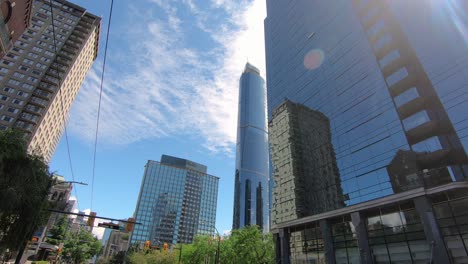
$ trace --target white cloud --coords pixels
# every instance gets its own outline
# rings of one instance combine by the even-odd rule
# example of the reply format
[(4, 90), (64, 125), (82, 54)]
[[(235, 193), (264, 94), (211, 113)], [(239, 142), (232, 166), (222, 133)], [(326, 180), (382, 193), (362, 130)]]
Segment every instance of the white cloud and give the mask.
[[(166, 16), (162, 18), (153, 16), (145, 22), (146, 28), (127, 33), (132, 45), (123, 49), (129, 49), (127, 54), (120, 53), (117, 59), (108, 64), (102, 101), (99, 134), (99, 142), (111, 144), (129, 144), (140, 140), (171, 135), (188, 135), (202, 138), (204, 147), (214, 152), (232, 153), (236, 135), (238, 94), (238, 80), (247, 60), (258, 67), (264, 75), (264, 48), (263, 21), (266, 15), (265, 4), (263, 0), (243, 1), (212, 0), (212, 10), (203, 10), (190, 0), (171, 1), (151, 0)], [(92, 142), (95, 132), (97, 103), (100, 75), (100, 65), (96, 64), (84, 84), (72, 110), (70, 125), (73, 131)], [(191, 45), (185, 25), (192, 23), (208, 35), (214, 47), (198, 47)], [(221, 12), (228, 15), (222, 23), (214, 23), (209, 19), (212, 12)], [(186, 7), (191, 13), (190, 22), (178, 15), (178, 9)], [(109, 59), (115, 54), (108, 52)], [(148, 8), (144, 3), (143, 7)]]

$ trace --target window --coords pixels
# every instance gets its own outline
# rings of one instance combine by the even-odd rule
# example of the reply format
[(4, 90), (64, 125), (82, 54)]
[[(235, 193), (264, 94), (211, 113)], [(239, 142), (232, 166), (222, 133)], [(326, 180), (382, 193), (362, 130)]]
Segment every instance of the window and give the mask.
[(15, 60), (18, 58), (18, 55), (12, 54), (13, 53), (9, 53), (5, 56)]
[(39, 63), (38, 64), (37, 62), (36, 67), (43, 69), (46, 69), (48, 67), (46, 65)]
[(38, 79), (30, 76), (27, 78), (27, 80), (32, 82), (35, 83), (39, 80)]
[(41, 72), (36, 70), (34, 70), (33, 69), (32, 74), (38, 75), (41, 75)]
[(6, 110), (9, 112), (15, 114), (19, 111), (18, 109), (11, 107), (10, 107)]
[(19, 78), (23, 78), (25, 75), (18, 72), (16, 72), (12, 75), (15, 77)]
[(27, 97), (29, 94), (22, 91), (18, 91), (17, 95), (24, 97)]
[(6, 87), (2, 90), (9, 93), (13, 93), (14, 91), (14, 89), (9, 87)]
[(5, 73), (9, 72), (8, 71), (8, 69), (6, 68), (0, 67), (0, 72)]
[(5, 101), (9, 100), (7, 99), (9, 98), (5, 95), (0, 95), (0, 100)]
[(38, 47), (33, 47), (33, 51), (41, 52), (44, 50)]
[(2, 63), (6, 65), (8, 65), (12, 64), (12, 62), (7, 60), (3, 60)]
[(28, 59), (24, 59), (23, 62), (30, 65), (33, 65), (34, 61)]
[(396, 97), (394, 99), (396, 106), (399, 107), (419, 97), (416, 87), (412, 87)]
[(14, 79), (11, 79), (7, 82), (10, 84), (15, 85), (19, 85), (20, 83), (20, 82)]
[(403, 120), (403, 124), (405, 128), (406, 131), (408, 131), (412, 129), (429, 121), (430, 119), (426, 111), (424, 110), (410, 116)]
[(3, 115), (2, 118), (3, 121), (12, 122), (13, 120), (13, 118), (9, 116)]
[(47, 45), (48, 44), (42, 41), (37, 41), (37, 43), (38, 45), (46, 47)]
[(413, 151), (420, 152), (431, 152), (436, 151), (442, 149), (442, 146), (438, 138), (438, 137), (435, 136), (418, 143), (417, 143), (413, 145), (412, 146)]
[(14, 104), (21, 105), (23, 104), (23, 101), (17, 99), (13, 99), (13, 101), (12, 101)]
[(374, 45), (374, 50), (378, 51), (380, 49), (384, 47), (384, 46), (392, 41), (392, 39), (391, 35), (387, 33), (388, 34), (385, 34), (376, 41)]
[(367, 31), (368, 36), (371, 37), (380, 32), (385, 26), (385, 24), (383, 20), (382, 19), (378, 21)]
[(380, 67), (383, 68), (391, 63), (395, 60), (399, 58), (400, 56), (400, 54), (398, 50), (393, 50), (385, 56), (379, 61)]
[(387, 83), (390, 87), (391, 86), (395, 84), (403, 79), (408, 76), (408, 72), (407, 72), (406, 68), (402, 68), (400, 69), (386, 78)]
[(36, 17), (37, 16), (41, 18), (46, 19), (49, 17), (47, 15), (40, 13), (36, 13)]
[(23, 49), (22, 49), (15, 47), (13, 48), (12, 49), (12, 50), (19, 53), (23, 53)]
[(23, 82), (22, 87), (26, 89), (31, 90), (34, 88), (32, 85), (25, 83), (24, 84)]
[(40, 56), (34, 53), (30, 52), (29, 54), (28, 52), (28, 56), (29, 56), (33, 58), (37, 58)]
[(21, 38), (25, 40), (29, 40), (32, 38), (26, 35), (22, 35)]
[(21, 65), (19, 67), (20, 70), (27, 71), (29, 68), (25, 66)]

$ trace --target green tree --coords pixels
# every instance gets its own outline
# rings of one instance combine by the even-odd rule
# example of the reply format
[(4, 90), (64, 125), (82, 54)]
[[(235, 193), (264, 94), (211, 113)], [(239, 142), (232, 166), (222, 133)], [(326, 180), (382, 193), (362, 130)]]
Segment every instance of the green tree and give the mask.
[(34, 231), (46, 222), (49, 214), (47, 211), (48, 206), (47, 195), (50, 184), (51, 176), (46, 165), (41, 157), (27, 153), (27, 143), (24, 138), (22, 133), (14, 130), (7, 130), (5, 131), (0, 131), (0, 238), (0, 253), (6, 249), (23, 251), (26, 241), (32, 237)]
[(131, 253), (128, 259), (127, 263), (134, 264), (173, 264), (177, 263), (177, 257), (175, 252), (155, 250), (142, 250), (144, 251), (135, 252)]
[[(233, 263), (258, 264), (275, 263), (274, 245), (272, 235), (270, 234), (263, 234), (261, 230), (256, 226), (247, 226), (243, 228), (233, 231), (229, 239), (229, 244), (231, 248), (227, 253), (227, 258), (223, 259), (222, 263)], [(221, 250), (221, 257), (223, 257), (223, 253)], [(230, 260), (234, 259), (234, 261)]]
[(49, 235), (47, 238), (47, 242), (50, 244), (55, 245), (59, 245), (59, 244), (64, 242), (69, 234), (67, 231), (69, 226), (68, 219), (64, 216), (62, 216), (49, 231)]
[(76, 233), (69, 233), (66, 238), (63, 248), (62, 253), (64, 259), (71, 261), (76, 264), (84, 263), (86, 261), (90, 259), (94, 256), (100, 253), (102, 249), (102, 245), (100, 241), (96, 238), (89, 232), (81, 230)]
[[(248, 264), (264, 264), (275, 263), (274, 258), (274, 245), (272, 237), (270, 234), (263, 234), (261, 230), (256, 226), (248, 226), (238, 230), (234, 230), (229, 237), (224, 237), (220, 243), (220, 263), (227, 264), (235, 264), (239, 263)], [(182, 256), (182, 263), (187, 264), (215, 263), (215, 259), (217, 248), (217, 238), (213, 238), (206, 236), (199, 236), (195, 238), (193, 243), (189, 245), (183, 245)]]
[(217, 248), (217, 239), (213, 239), (212, 237), (208, 236), (196, 236), (192, 244), (182, 245), (182, 263), (187, 264), (196, 264), (208, 262), (213, 264)]

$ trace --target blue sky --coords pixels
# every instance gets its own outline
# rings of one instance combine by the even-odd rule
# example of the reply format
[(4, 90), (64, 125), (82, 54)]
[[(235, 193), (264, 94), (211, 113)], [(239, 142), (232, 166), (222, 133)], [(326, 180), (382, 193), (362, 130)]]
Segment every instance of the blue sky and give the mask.
[[(266, 15), (264, 0), (159, 0), (115, 1), (110, 34), (98, 139), (94, 185), (92, 185), (92, 170), (99, 88), (102, 65), (103, 51), (110, 1), (94, 1), (78, 0), (73, 2), (104, 18), (101, 33), (100, 53), (77, 96), (70, 112), (68, 127), (68, 135), (74, 180), (86, 182), (89, 186), (76, 186), (73, 195), (77, 196), (80, 210), (91, 209), (91, 190), (94, 189), (92, 208), (99, 215), (115, 218), (125, 218), (133, 216), (146, 160), (159, 160), (162, 153), (192, 160), (208, 166), (208, 173), (220, 177), (216, 227), (222, 232), (231, 229), (232, 216), (238, 89), (238, 80), (247, 60), (265, 72), (263, 22)], [(61, 141), (50, 165), (50, 169), (72, 180), (64, 136)]]

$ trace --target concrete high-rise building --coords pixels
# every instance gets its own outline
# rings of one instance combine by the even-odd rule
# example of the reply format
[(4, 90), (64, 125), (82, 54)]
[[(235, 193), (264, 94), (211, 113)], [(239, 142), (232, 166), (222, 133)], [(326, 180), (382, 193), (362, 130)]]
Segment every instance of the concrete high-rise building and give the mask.
[[(468, 41), (466, 37), (468, 5), (466, 1), (394, 0), (323, 0), (285, 1), (267, 0), (267, 16), (265, 23), (266, 62), (269, 118), (274, 118), (274, 111), (287, 99), (321, 113), (329, 119), (330, 135), (330, 142), (336, 159), (330, 159), (328, 169), (336, 163), (337, 171), (332, 173), (340, 178), (331, 184), (341, 184), (344, 201), (342, 208), (322, 208), (327, 211), (271, 225), (277, 242), (277, 257), (280, 263), (448, 263), (468, 263), (468, 253), (464, 226), (468, 224), (468, 190), (467, 175), (468, 121), (466, 117), (468, 96), (466, 90), (468, 71)], [(317, 188), (327, 189), (330, 172), (317, 170), (316, 180), (324, 180), (323, 184), (310, 184), (303, 187), (308, 192), (317, 192)], [(319, 156), (301, 168), (323, 163), (326, 159)], [(281, 182), (274, 190), (288, 189), (292, 184)], [(275, 178), (288, 177), (287, 173), (275, 172)], [(320, 126), (318, 121), (309, 120), (311, 126)], [(284, 155), (276, 150), (271, 155)], [(273, 164), (275, 169), (283, 164)]]
[(31, 17), (32, 4), (33, 0), (17, 0), (13, 1), (1, 1), (0, 4), (0, 57), (3, 57), (8, 50), (13, 47), (13, 45), (29, 25)]
[(268, 139), (266, 109), (266, 90), (264, 80), (260, 75), (260, 71), (251, 64), (247, 63), (240, 79), (239, 88), (239, 98), (237, 140), (234, 201), (233, 224), (233, 229), (237, 229), (249, 225), (257, 225), (267, 233), (269, 229), (269, 164)]
[[(36, 0), (33, 4), (31, 23), (22, 36), (14, 43), (14, 47), (9, 51), (0, 63), (0, 129), (16, 128), (25, 132), (28, 136), (29, 150), (43, 156), (46, 161), (50, 160), (61, 137), (70, 107), (85, 77), (96, 57), (98, 50), (100, 23), (100, 18), (88, 12), (83, 8), (66, 1), (58, 0), (52, 1), (52, 11), (49, 0)], [(52, 25), (52, 15), (55, 19)]]
[(188, 160), (162, 155), (161, 162), (149, 160), (146, 165), (135, 213), (136, 222), (142, 223), (139, 225), (135, 225), (130, 244), (137, 243), (141, 245), (148, 241), (153, 245), (161, 246), (165, 243), (171, 244), (182, 243), (191, 243), (196, 235), (214, 234), (215, 228), (218, 187), (219, 178), (208, 174), (206, 166)]
[(344, 197), (341, 185), (341, 181), (334, 151), (331, 141), (331, 134), (329, 120), (323, 113), (313, 110), (305, 106), (286, 100), (273, 111), (271, 120), (269, 124), (269, 135), (272, 156), (274, 185), (272, 207), (272, 224), (277, 224), (320, 213), (344, 207)]

